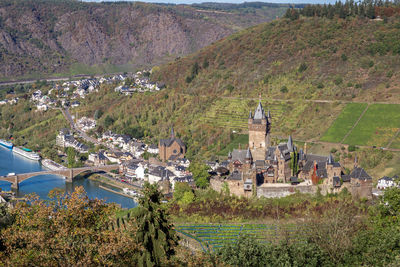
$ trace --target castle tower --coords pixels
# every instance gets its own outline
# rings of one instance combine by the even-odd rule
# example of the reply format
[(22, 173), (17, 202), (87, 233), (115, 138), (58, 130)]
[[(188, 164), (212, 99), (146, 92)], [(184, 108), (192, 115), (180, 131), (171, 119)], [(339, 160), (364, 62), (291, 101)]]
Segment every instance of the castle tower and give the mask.
[(265, 154), (267, 149), (270, 145), (270, 132), (271, 124), (270, 120), (271, 116), (269, 110), (267, 117), (261, 103), (261, 98), (253, 116), (250, 111), (248, 122), (249, 134), (249, 147), (253, 156), (253, 160), (265, 160)]

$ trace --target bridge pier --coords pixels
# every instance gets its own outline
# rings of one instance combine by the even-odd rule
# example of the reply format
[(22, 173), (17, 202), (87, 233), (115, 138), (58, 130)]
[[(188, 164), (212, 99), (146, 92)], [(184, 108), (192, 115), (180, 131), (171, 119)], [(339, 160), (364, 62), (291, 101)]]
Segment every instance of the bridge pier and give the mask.
[(68, 183), (72, 183), (73, 179), (73, 169), (70, 169), (69, 172), (69, 176), (66, 176), (66, 182)]
[(15, 191), (18, 191), (19, 189), (19, 181), (18, 176), (15, 176), (15, 180), (11, 185), (11, 189)]

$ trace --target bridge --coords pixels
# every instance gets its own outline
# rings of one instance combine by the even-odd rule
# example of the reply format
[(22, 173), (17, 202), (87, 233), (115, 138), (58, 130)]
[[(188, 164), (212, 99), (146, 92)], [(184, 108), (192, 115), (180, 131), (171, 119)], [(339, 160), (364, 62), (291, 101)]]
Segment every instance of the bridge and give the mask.
[(67, 168), (58, 170), (38, 171), (40, 172), (23, 173), (14, 175), (4, 176), (0, 176), (0, 181), (6, 181), (12, 183), (11, 188), (17, 190), (18, 190), (20, 183), (32, 177), (43, 175), (56, 175), (60, 176), (65, 177), (67, 182), (72, 182), (75, 177), (85, 172), (96, 172), (103, 171), (108, 172), (112, 170), (118, 170), (120, 165), (114, 164), (115, 165), (95, 166), (91, 167), (71, 168)]

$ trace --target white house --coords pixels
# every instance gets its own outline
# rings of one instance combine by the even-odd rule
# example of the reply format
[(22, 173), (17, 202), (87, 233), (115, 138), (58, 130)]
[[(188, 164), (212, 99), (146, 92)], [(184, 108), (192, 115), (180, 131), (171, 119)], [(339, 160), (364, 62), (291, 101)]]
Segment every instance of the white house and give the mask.
[(151, 166), (153, 167), (149, 168), (148, 175), (148, 182), (151, 184), (156, 183), (163, 180), (169, 180), (175, 176), (172, 172), (164, 167), (160, 166)]
[(392, 178), (386, 176), (382, 177), (382, 178), (378, 180), (377, 188), (380, 189), (385, 189), (387, 188), (396, 186), (396, 184)]
[(39, 104), (35, 107), (37, 107), (37, 111), (47, 111), (48, 110), (48, 106), (44, 104)]
[(154, 144), (150, 145), (149, 145), (147, 149), (148, 152), (152, 154), (158, 154), (159, 152), (158, 146)]

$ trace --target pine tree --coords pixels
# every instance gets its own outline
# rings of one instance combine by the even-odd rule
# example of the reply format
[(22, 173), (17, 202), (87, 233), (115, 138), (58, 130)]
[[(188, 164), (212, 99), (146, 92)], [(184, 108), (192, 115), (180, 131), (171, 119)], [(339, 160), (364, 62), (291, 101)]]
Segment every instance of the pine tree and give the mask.
[(139, 266), (161, 266), (167, 264), (166, 262), (175, 254), (175, 248), (178, 243), (178, 238), (173, 228), (173, 225), (169, 222), (167, 213), (161, 204), (162, 195), (158, 189), (156, 184), (152, 185), (145, 183), (143, 190), (144, 195), (139, 201), (138, 211), (136, 216), (138, 230), (136, 236), (136, 241), (141, 244), (144, 248), (139, 257)]

